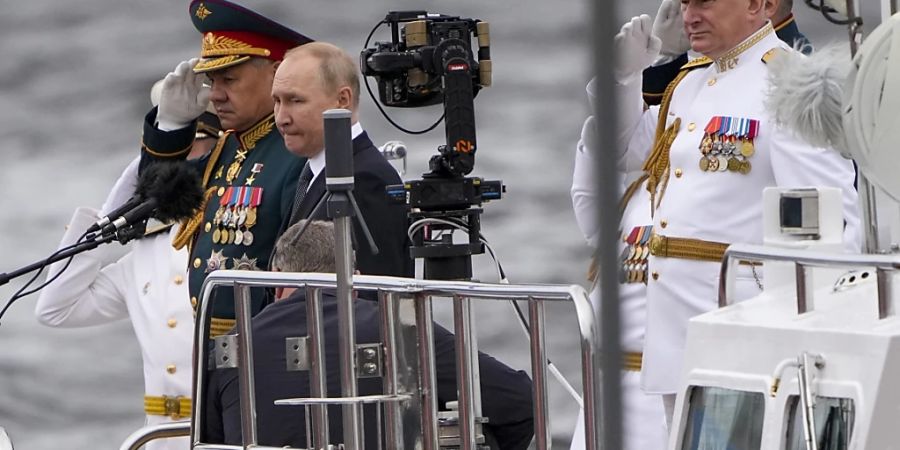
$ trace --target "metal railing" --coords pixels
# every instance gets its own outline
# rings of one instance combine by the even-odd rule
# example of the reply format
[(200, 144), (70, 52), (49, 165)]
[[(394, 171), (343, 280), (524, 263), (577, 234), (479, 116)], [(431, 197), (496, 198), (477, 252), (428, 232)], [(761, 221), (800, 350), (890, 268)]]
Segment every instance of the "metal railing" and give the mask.
[[(476, 449), (476, 413), (472, 406), (479, 386), (473, 385), (473, 359), (478, 356), (467, 351), (472, 334), (469, 314), (465, 313), (471, 300), (527, 300), (531, 332), (530, 340), (536, 449), (550, 449), (550, 423), (548, 408), (546, 355), (544, 348), (544, 302), (570, 302), (574, 305), (580, 335), (582, 384), (584, 393), (584, 415), (587, 450), (600, 449), (600, 433), (593, 425), (600, 410), (599, 378), (595, 372), (599, 361), (593, 308), (584, 289), (579, 286), (541, 285), (508, 285), (445, 281), (435, 281), (373, 276), (353, 276), (353, 288), (357, 290), (376, 290), (379, 294), (384, 355), (383, 399), (355, 399), (351, 402), (329, 397), (326, 402), (314, 397), (326, 397), (321, 306), (322, 289), (334, 289), (337, 283), (335, 274), (229, 271), (215, 271), (206, 278), (199, 303), (194, 342), (195, 366), (191, 442), (194, 450), (261, 448), (258, 444), (253, 373), (252, 332), (250, 324), (249, 289), (256, 287), (290, 287), (307, 289), (310, 389), (311, 399), (286, 399), (278, 403), (301, 405), (312, 409), (311, 432), (306, 437), (312, 448), (326, 448), (328, 439), (325, 403), (340, 404), (383, 401), (385, 413), (384, 441), (387, 448), (413, 448), (408, 445), (412, 440), (426, 450), (440, 449), (432, 324), (432, 297), (453, 297), (457, 355), (457, 384), (459, 392), (459, 449)], [(233, 287), (236, 313), (239, 382), (243, 446), (231, 446), (201, 442), (203, 431), (200, 426), (206, 400), (206, 368), (209, 350), (207, 332), (211, 316), (211, 294), (215, 289)], [(410, 329), (401, 328), (398, 314), (399, 308), (414, 309), (414, 344), (407, 342)], [(417, 424), (405, 423), (410, 408), (416, 411), (421, 421)], [(404, 392), (411, 385), (416, 392)], [(411, 360), (417, 361), (414, 368), (409, 366)]]
[(127, 437), (125, 441), (120, 445), (120, 450), (136, 450), (153, 440), (177, 437), (183, 437), (190, 436), (191, 427), (190, 429), (191, 422), (186, 420), (184, 421), (179, 421), (146, 426), (137, 430)]
[(728, 275), (734, 271), (734, 265), (742, 260), (793, 263), (796, 276), (796, 297), (798, 315), (814, 310), (813, 291), (808, 272), (811, 267), (857, 268), (862, 267), (874, 267), (876, 276), (879, 320), (894, 316), (897, 310), (896, 301), (892, 292), (892, 278), (900, 267), (900, 255), (851, 254), (829, 253), (742, 244), (734, 244), (727, 249), (724, 255), (720, 271), (718, 302), (720, 308), (733, 304), (734, 278)]

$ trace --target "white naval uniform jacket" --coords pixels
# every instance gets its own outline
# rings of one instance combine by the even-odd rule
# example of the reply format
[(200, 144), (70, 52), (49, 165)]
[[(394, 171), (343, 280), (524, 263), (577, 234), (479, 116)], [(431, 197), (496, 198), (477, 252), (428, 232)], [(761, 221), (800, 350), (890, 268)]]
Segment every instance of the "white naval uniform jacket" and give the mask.
[[(640, 372), (623, 371), (621, 385), (623, 433), (626, 437), (624, 450), (660, 450), (664, 448), (665, 436), (665, 417), (661, 396), (645, 394), (640, 387)], [(590, 152), (599, 150), (585, 148), (585, 135), (592, 132), (588, 127), (593, 126), (589, 118), (584, 125), (581, 138), (576, 149), (575, 165), (571, 193), (576, 220), (589, 245), (596, 246), (599, 229), (596, 220), (598, 216), (597, 191), (598, 179), (595, 173), (595, 161)], [(646, 323), (646, 284), (639, 283), (619, 283), (620, 307), (621, 344), (624, 352), (643, 352)], [(628, 246), (626, 239), (634, 227), (645, 226), (652, 224), (649, 205), (649, 193), (641, 186), (633, 195), (622, 213), (618, 249), (620, 255)], [(569, 450), (580, 450), (585, 448), (583, 418), (580, 412)], [(596, 284), (589, 295), (595, 309), (600, 309), (600, 288)], [(631, 179), (641, 174), (632, 174)]]
[[(116, 261), (116, 255), (121, 254), (116, 243), (102, 245), (95, 249), (75, 256), (67, 270), (43, 290), (36, 304), (36, 316), (41, 323), (55, 327), (86, 327), (129, 318), (142, 351), (145, 391), (150, 396), (191, 396), (193, 312), (189, 300), (186, 278), (187, 254), (184, 250), (176, 251), (170, 246), (174, 230), (134, 241), (130, 252)], [(98, 211), (88, 208), (77, 208), (59, 247), (74, 243), (91, 224), (98, 220)], [(136, 176), (136, 165), (127, 169), (111, 193), (106, 210), (112, 209), (130, 196)], [(184, 437), (150, 442), (146, 447), (153, 450), (189, 448), (189, 439)], [(167, 416), (147, 415), (147, 425), (172, 421)], [(48, 277), (55, 275), (64, 265), (64, 261), (51, 265)], [(140, 408), (144, 400), (135, 397), (135, 407)]]
[[(654, 231), (662, 236), (697, 239), (731, 244), (740, 243), (762, 244), (762, 189), (769, 186), (794, 187), (826, 186), (842, 188), (845, 225), (844, 239), (847, 250), (858, 251), (860, 244), (860, 223), (852, 163), (830, 149), (816, 148), (799, 139), (789, 130), (778, 126), (764, 106), (764, 98), (769, 87), (767, 66), (761, 58), (770, 50), (776, 48), (793, 51), (774, 34), (769, 23), (757, 33), (766, 33), (762, 39), (739, 55), (735, 68), (720, 72), (715, 64), (693, 70), (679, 83), (672, 96), (666, 126), (681, 118), (680, 129), (671, 147), (667, 186), (663, 195), (657, 194), (657, 206), (653, 217)], [(719, 263), (651, 256), (649, 263), (651, 275), (648, 287), (647, 331), (644, 352), (642, 385), (647, 393), (674, 394), (680, 380), (688, 319), (716, 308)], [(736, 172), (705, 172), (700, 169), (700, 145), (706, 125), (715, 115), (760, 120), (759, 131), (754, 143), (756, 152), (749, 159), (753, 167), (747, 175)], [(634, 101), (623, 106), (626, 114), (622, 134), (625, 152), (619, 160), (621, 171), (638, 169), (651, 151), (658, 119), (658, 106), (637, 114)], [(736, 299), (744, 299), (757, 294), (759, 290), (750, 266), (738, 266)]]

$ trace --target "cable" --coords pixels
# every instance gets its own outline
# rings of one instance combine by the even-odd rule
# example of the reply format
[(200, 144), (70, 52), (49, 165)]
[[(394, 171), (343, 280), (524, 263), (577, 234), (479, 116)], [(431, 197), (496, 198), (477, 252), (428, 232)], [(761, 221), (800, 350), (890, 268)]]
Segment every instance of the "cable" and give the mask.
[[(445, 113), (442, 113), (439, 119), (426, 129), (416, 131), (407, 129), (394, 121), (387, 113), (376, 99), (371, 89), (369, 82), (369, 77), (364, 75), (363, 78), (366, 89), (375, 105), (388, 122), (396, 128), (405, 133), (413, 135), (419, 135), (427, 133), (436, 128), (445, 118)], [(378, 28), (382, 25), (389, 22), (382, 20), (372, 29), (367, 37), (364, 45), (364, 49), (368, 49), (372, 37)], [(364, 63), (362, 60), (360, 64)]]
[[(408, 229), (408, 235), (412, 241), (413, 235), (426, 225), (436, 223), (447, 225), (468, 233), (469, 229), (466, 225), (460, 221), (435, 218), (423, 218), (411, 223)], [(551, 360), (548, 357), (546, 362), (549, 370), (554, 377), (578, 404), (583, 408), (583, 399)], [(479, 233), (479, 239), (488, 251), (494, 262), (497, 269), (501, 284), (510, 284), (500, 262), (489, 242), (484, 238), (483, 234)], [(529, 344), (531, 339), (530, 327), (521, 309), (515, 300), (509, 301), (513, 308), (519, 323)]]
[(0, 320), (4, 316), (7, 311), (15, 301), (26, 296), (34, 293), (42, 289), (55, 280), (69, 267), (74, 257), (74, 254), (68, 258), (64, 267), (52, 277), (37, 287), (26, 292), (25, 290), (37, 279), (49, 263), (52, 258), (61, 253), (70, 249), (74, 248), (82, 243), (88, 233), (83, 233), (75, 243), (61, 248), (46, 258), (44, 262), (31, 278), (9, 299), (4, 307), (0, 312)]

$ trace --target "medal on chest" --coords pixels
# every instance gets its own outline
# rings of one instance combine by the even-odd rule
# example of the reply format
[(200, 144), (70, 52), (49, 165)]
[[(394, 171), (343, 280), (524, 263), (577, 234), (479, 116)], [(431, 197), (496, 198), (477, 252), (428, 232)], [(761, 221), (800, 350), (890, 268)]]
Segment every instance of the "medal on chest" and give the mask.
[(724, 116), (714, 116), (704, 129), (705, 134), (700, 143), (699, 148), (701, 155), (699, 162), (700, 170), (706, 172), (734, 172), (744, 174), (748, 174), (751, 170), (750, 158), (755, 154), (754, 140), (759, 133), (759, 120)]

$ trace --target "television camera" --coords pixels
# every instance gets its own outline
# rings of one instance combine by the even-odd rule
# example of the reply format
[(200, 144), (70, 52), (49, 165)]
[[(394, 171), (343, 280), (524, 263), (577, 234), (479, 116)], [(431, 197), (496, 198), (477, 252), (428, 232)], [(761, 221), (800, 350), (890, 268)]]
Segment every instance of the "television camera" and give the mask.
[[(467, 175), (472, 172), (477, 147), (474, 112), (474, 98), (481, 89), (491, 85), (491, 70), (489, 24), (480, 20), (416, 11), (392, 11), (372, 30), (361, 53), (360, 67), (364, 76), (376, 78), (380, 102), (386, 106), (412, 108), (443, 103), (446, 141), (429, 161), (430, 172), (423, 174), (422, 179), (387, 187), (388, 195), (396, 202), (406, 204), (413, 223), (411, 230), (422, 230), (413, 234), (412, 257), (425, 259), (425, 279), (472, 279), (471, 255), (484, 253), (479, 219), (482, 202), (500, 199), (505, 187), (501, 181), (489, 181)], [(390, 25), (392, 41), (378, 42), (369, 49), (371, 37), (380, 25)], [(468, 244), (454, 244), (451, 233), (455, 230), (465, 230), (469, 236)], [(384, 110), (378, 105), (385, 117), (400, 130), (414, 134), (393, 122)], [(472, 49), (472, 36), (478, 39), (477, 59)], [(421, 133), (431, 131), (440, 121)]]

